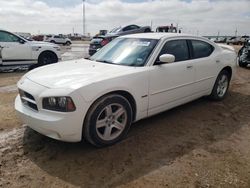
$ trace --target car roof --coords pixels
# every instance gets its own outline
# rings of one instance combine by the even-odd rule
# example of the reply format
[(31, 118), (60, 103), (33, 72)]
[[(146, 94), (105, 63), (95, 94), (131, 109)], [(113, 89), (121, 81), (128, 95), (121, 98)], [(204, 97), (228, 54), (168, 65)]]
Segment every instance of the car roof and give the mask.
[(180, 33), (162, 33), (158, 32), (160, 33), (146, 33), (134, 34), (121, 36), (121, 38), (138, 38), (155, 39), (162, 39), (166, 38), (179, 37), (193, 37), (199, 39), (202, 37), (199, 37), (193, 35)]

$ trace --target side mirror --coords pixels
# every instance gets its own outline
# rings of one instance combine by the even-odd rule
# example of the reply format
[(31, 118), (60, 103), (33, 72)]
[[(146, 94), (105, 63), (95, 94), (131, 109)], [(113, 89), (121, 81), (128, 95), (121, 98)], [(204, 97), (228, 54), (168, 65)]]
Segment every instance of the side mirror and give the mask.
[(24, 44), (25, 42), (25, 41), (21, 39), (20, 38), (18, 42), (21, 44)]
[(175, 60), (175, 56), (171, 54), (164, 54), (160, 56), (159, 59), (161, 63), (173, 63)]

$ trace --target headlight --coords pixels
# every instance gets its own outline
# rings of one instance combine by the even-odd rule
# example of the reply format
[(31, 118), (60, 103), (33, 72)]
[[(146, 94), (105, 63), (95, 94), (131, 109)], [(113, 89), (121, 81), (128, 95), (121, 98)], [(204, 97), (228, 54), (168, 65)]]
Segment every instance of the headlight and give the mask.
[(42, 105), (43, 103), (43, 108), (46, 109), (55, 111), (66, 112), (71, 112), (76, 110), (76, 108), (73, 101), (70, 97), (46, 97), (48, 98), (43, 98)]

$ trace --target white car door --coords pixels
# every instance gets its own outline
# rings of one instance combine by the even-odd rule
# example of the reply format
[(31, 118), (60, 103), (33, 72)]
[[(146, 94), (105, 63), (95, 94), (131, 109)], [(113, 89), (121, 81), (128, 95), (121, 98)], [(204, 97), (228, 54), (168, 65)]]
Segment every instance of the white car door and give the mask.
[(198, 94), (203, 94), (208, 92), (212, 89), (218, 73), (219, 67), (219, 61), (220, 61), (217, 57), (213, 52), (214, 51), (214, 47), (210, 44), (204, 41), (198, 40), (189, 40), (190, 44), (192, 47), (192, 53), (193, 65), (195, 69), (196, 73), (195, 80), (195, 84), (194, 91)]
[[(195, 71), (193, 67), (193, 63), (190, 59), (190, 55), (188, 46), (186, 40), (172, 40), (166, 42), (161, 51), (157, 59), (155, 64), (152, 68), (150, 72), (149, 79), (149, 109), (148, 114), (149, 116), (155, 114), (173, 107), (179, 104), (184, 103), (189, 100), (189, 98), (192, 94), (194, 85), (195, 77)], [(159, 56), (163, 54), (171, 54), (175, 56), (175, 62), (166, 64), (157, 65), (157, 61), (159, 61)]]
[(25, 64), (34, 63), (34, 61), (35, 60), (31, 59), (32, 53), (31, 55), (32, 51), (31, 47), (27, 41), (25, 41), (17, 36), (8, 32), (4, 31), (0, 31), (0, 45), (2, 49), (1, 52), (2, 60), (2, 64), (5, 65), (21, 64)]

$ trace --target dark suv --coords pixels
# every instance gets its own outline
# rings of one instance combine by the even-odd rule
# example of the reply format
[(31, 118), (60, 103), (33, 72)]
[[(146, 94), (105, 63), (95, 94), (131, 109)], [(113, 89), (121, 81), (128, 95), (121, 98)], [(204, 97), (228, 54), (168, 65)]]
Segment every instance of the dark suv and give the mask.
[(245, 42), (243, 46), (240, 50), (238, 54), (239, 64), (240, 67), (247, 67), (248, 64), (250, 64), (250, 40), (249, 40)]

